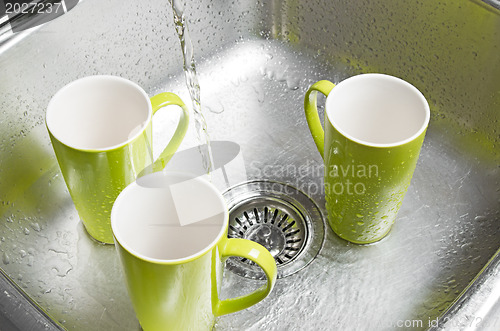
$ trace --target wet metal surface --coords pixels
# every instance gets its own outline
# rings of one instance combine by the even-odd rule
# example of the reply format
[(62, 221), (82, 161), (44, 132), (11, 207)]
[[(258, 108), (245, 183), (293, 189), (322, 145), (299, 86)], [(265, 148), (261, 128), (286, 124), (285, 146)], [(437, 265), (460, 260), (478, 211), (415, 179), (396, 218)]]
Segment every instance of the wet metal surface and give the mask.
[[(278, 272), (278, 279), (291, 275), (308, 266), (316, 257), (324, 244), (325, 230), (325, 221), (319, 207), (304, 193), (289, 185), (273, 181), (260, 181), (256, 180), (239, 184), (230, 188), (223, 193), (228, 204), (229, 212), (229, 222), (228, 238), (245, 238), (259, 243), (268, 249), (276, 261)], [(265, 279), (266, 277), (262, 270), (252, 261), (231, 256), (226, 263), (228, 269), (241, 276), (254, 279)]]

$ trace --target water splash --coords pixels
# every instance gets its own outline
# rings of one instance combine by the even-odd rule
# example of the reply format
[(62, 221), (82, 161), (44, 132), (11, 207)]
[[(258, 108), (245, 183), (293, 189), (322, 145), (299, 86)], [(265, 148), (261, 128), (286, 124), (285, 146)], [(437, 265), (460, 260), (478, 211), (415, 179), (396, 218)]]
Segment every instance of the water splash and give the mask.
[(199, 85), (194, 57), (194, 48), (190, 38), (187, 24), (184, 13), (183, 2), (179, 0), (169, 0), (173, 11), (174, 21), (176, 32), (180, 41), (183, 58), (183, 67), (185, 75), (187, 87), (191, 98), (194, 112), (194, 116), (195, 126), (199, 143), (199, 151), (202, 157), (203, 168), (210, 174), (213, 169), (213, 160), (206, 120), (202, 112), (201, 103), (200, 85)]

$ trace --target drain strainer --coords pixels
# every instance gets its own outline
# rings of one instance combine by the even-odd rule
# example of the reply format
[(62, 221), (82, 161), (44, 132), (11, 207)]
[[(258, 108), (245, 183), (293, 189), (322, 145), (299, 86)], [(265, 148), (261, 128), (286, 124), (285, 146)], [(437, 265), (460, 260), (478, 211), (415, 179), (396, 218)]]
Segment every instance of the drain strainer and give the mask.
[[(323, 244), (325, 234), (324, 229), (324, 220), (318, 206), (305, 194), (299, 190), (289, 185), (277, 182), (263, 180), (246, 182), (229, 189), (223, 194), (228, 204), (229, 210), (229, 222), (228, 237), (249, 239), (262, 245), (268, 249), (275, 259), (278, 271), (278, 278), (286, 277), (306, 267), (317, 255)], [(228, 269), (237, 274), (251, 279), (265, 279), (266, 277), (262, 270), (252, 261), (238, 257), (229, 257), (226, 263)]]

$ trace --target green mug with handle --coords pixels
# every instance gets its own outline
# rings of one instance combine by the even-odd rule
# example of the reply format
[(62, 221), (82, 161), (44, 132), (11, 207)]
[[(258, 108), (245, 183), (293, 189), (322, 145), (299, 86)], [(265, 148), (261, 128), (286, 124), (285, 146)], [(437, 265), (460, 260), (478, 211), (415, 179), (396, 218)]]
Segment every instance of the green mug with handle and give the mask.
[[(409, 83), (399, 78), (383, 74), (361, 74), (348, 78), (336, 85), (325, 80), (313, 84), (306, 93), (304, 104), (306, 118), (315, 143), (324, 161), (324, 177), (326, 208), (330, 226), (338, 236), (353, 243), (366, 244), (378, 241), (388, 234), (393, 224), (411, 180), (418, 158), (430, 117), (429, 105), (420, 91)], [(321, 124), (317, 108), (317, 92), (327, 95), (325, 106), (324, 131)]]
[[(193, 330), (211, 330), (214, 324), (216, 317), (245, 309), (259, 302), (269, 295), (276, 281), (277, 271), (275, 260), (269, 251), (261, 245), (250, 240), (227, 238), (228, 222), (228, 210), (223, 197), (214, 185), (202, 178), (182, 173), (161, 171), (143, 176), (123, 190), (117, 198), (112, 209), (111, 222), (115, 243), (125, 276), (128, 292), (138, 319), (144, 331)], [(230, 256), (238, 256), (251, 260), (262, 268), (267, 277), (267, 283), (253, 292), (237, 298), (223, 300), (219, 298), (225, 259)]]
[[(49, 102), (46, 115), (46, 124), (53, 147), (62, 173), (73, 201), (88, 234), (99, 242), (113, 244), (113, 238), (110, 223), (110, 212), (115, 199), (121, 191), (144, 171), (157, 171), (163, 169), (184, 138), (189, 124), (189, 112), (180, 98), (172, 93), (160, 93), (150, 99), (142, 88), (135, 83), (121, 77), (102, 75), (96, 75), (79, 79), (68, 84), (58, 91)], [(152, 159), (152, 117), (159, 109), (171, 105), (180, 106), (164, 108), (169, 111), (180, 109), (180, 117), (175, 133), (155, 163)]]

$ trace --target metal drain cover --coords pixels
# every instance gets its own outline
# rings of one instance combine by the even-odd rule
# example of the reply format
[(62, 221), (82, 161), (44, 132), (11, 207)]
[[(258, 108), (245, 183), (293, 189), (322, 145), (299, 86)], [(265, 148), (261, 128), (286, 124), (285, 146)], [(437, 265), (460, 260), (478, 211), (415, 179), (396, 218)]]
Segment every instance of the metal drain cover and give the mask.
[[(325, 233), (324, 219), (318, 206), (305, 194), (292, 186), (279, 182), (258, 180), (243, 183), (226, 190), (223, 195), (229, 206), (229, 221), (228, 238), (245, 238), (259, 243), (268, 249), (276, 260), (279, 279), (292, 274), (302, 269), (312, 262), (320, 250), (323, 244)], [(229, 257), (226, 263), (227, 268), (238, 275), (254, 279), (266, 279), (265, 275), (257, 265), (249, 260), (237, 257)]]

